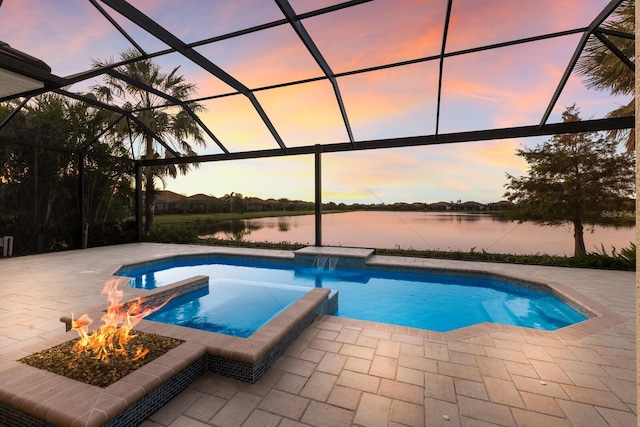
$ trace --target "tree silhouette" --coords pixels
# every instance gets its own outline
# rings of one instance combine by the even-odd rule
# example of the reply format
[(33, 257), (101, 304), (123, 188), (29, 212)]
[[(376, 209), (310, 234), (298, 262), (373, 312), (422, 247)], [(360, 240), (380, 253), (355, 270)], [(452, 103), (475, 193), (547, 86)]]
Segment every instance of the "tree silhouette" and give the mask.
[[(518, 177), (506, 174), (510, 181), (506, 186), (507, 190), (504, 196), (510, 201), (516, 203), (518, 208), (514, 212), (514, 216), (521, 221), (529, 220), (544, 225), (559, 225), (565, 223), (572, 223), (574, 230), (574, 255), (585, 254), (584, 233), (584, 225), (598, 223), (598, 218), (592, 214), (617, 208), (624, 199), (634, 194), (634, 160), (631, 154), (617, 152), (615, 140), (603, 137), (600, 133), (581, 133), (556, 135), (546, 142), (533, 148), (525, 148), (517, 150), (517, 155), (524, 158), (529, 164), (528, 176)], [(574, 105), (567, 108), (563, 113), (563, 122), (580, 121), (578, 109)]]

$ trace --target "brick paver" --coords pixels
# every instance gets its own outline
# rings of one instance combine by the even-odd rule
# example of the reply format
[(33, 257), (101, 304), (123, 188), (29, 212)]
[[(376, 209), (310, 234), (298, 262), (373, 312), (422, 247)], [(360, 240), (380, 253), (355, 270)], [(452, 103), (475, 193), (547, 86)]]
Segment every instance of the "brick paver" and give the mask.
[[(422, 426), (526, 425), (559, 426), (636, 426), (635, 274), (624, 272), (397, 258), (373, 256), (372, 261), (383, 264), (487, 271), (552, 283), (604, 315), (552, 333), (499, 325), (485, 324), (444, 334), (326, 316), (318, 318), (254, 386), (208, 372), (142, 424), (146, 427), (215, 426)], [(1, 260), (0, 309), (0, 372), (11, 367), (16, 355), (60, 328), (59, 317), (102, 303), (101, 288), (115, 264), (178, 254), (224, 251), (262, 255), (290, 256), (289, 252), (224, 249), (188, 245), (136, 244)]]

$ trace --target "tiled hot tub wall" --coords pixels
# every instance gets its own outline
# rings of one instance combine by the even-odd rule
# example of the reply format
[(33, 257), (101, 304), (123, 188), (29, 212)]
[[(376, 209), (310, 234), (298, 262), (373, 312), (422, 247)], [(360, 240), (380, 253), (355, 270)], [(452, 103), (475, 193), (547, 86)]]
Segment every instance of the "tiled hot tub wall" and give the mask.
[(209, 353), (207, 356), (207, 369), (215, 373), (230, 377), (254, 384), (296, 338), (313, 322), (318, 315), (323, 314), (333, 314), (337, 307), (337, 300), (338, 296), (336, 292), (331, 298), (324, 298), (317, 306), (307, 313), (302, 315), (297, 321), (291, 323), (291, 328), (285, 331), (282, 335), (266, 352), (261, 358), (254, 363), (250, 363), (239, 360), (234, 360), (222, 355)]
[(172, 377), (165, 383), (145, 396), (127, 409), (104, 424), (105, 427), (136, 426), (140, 424), (156, 411), (168, 402), (204, 373), (206, 368), (206, 358), (202, 357), (178, 374)]

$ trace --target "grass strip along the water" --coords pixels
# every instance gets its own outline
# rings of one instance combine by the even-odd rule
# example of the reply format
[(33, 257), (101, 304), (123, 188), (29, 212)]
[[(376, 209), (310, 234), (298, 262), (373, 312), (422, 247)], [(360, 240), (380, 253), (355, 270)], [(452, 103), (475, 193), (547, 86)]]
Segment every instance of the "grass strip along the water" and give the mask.
[(399, 249), (376, 249), (376, 254), (443, 259), (521, 264), (553, 266), (602, 269), (635, 271), (635, 244), (629, 248), (625, 248), (619, 253), (615, 251), (610, 255), (605, 252), (591, 252), (586, 254), (571, 257), (543, 254), (508, 254), (492, 253), (484, 251), (478, 252), (474, 250), (468, 251), (446, 251)]
[[(310, 210), (294, 211), (271, 211), (243, 212), (239, 213), (235, 212), (213, 213), (181, 214), (172, 214), (156, 215), (154, 218), (154, 224), (160, 226), (168, 225), (185, 224), (201, 222), (208, 222), (250, 219), (271, 217), (292, 216), (313, 215), (316, 211)], [(341, 213), (346, 211), (336, 210), (331, 211), (323, 211), (323, 215), (333, 213)]]

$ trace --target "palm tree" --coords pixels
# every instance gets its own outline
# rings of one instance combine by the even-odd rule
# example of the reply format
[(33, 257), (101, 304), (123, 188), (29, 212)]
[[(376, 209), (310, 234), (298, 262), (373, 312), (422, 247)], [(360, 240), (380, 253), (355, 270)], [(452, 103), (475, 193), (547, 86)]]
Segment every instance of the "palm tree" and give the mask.
[[(120, 100), (123, 109), (130, 111), (145, 127), (121, 120), (110, 135), (117, 141), (130, 140), (132, 153), (136, 155), (136, 149), (142, 159), (157, 159), (163, 157), (173, 157), (171, 151), (161, 146), (145, 128), (150, 130), (167, 144), (172, 150), (180, 155), (192, 156), (196, 154), (188, 140), (192, 141), (199, 146), (206, 147), (201, 128), (189, 113), (183, 109), (175, 113), (176, 107), (167, 105), (166, 99), (155, 95), (142, 88), (124, 81), (107, 73), (104, 77), (104, 84), (92, 87), (93, 94), (99, 99), (109, 102)], [(187, 102), (197, 90), (195, 84), (187, 83), (182, 75), (178, 75), (179, 67), (175, 67), (168, 73), (162, 73), (160, 67), (150, 59), (132, 61), (140, 55), (134, 50), (125, 50), (120, 55), (120, 59), (126, 64), (113, 68), (119, 73), (145, 85), (151, 87), (186, 103), (194, 113), (204, 110), (203, 106), (195, 102)], [(197, 164), (182, 164), (177, 165), (145, 167), (144, 171), (145, 189), (145, 231), (149, 231), (153, 224), (156, 189), (155, 182), (157, 178), (163, 183), (166, 176), (175, 178), (178, 173), (186, 174), (192, 165), (197, 168)], [(113, 64), (113, 60), (106, 62), (95, 60), (94, 68), (101, 68)]]
[[(607, 90), (614, 95), (625, 95), (634, 94), (635, 84), (635, 73), (626, 65), (606, 46), (598, 38), (591, 36), (576, 67), (576, 71), (584, 77), (584, 81), (587, 87), (602, 90)], [(604, 23), (601, 28), (621, 33), (635, 34), (635, 0), (623, 0), (612, 16), (611, 20)], [(634, 58), (635, 52), (635, 43), (634, 39), (610, 35), (609, 40), (628, 58)], [(635, 145), (635, 129), (621, 131), (613, 130), (608, 134), (613, 138), (620, 138), (625, 141), (626, 148), (630, 152), (634, 151)], [(635, 98), (627, 104), (621, 106), (606, 116), (610, 118), (632, 116), (635, 112)]]

